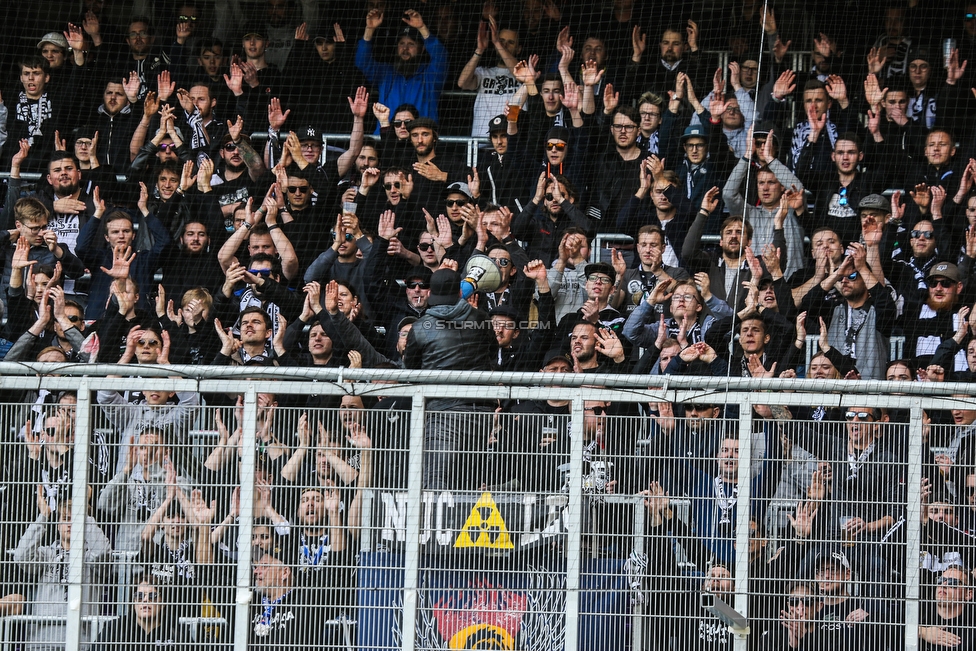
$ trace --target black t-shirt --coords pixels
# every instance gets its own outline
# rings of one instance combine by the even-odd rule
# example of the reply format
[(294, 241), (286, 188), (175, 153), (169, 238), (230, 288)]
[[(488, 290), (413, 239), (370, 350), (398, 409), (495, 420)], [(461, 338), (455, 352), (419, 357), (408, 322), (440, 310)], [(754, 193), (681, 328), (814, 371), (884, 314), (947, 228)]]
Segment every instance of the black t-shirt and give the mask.
[[(958, 651), (968, 651), (976, 648), (976, 631), (972, 608), (967, 605), (960, 616), (950, 619), (945, 619), (939, 613), (935, 602), (922, 603), (920, 615), (920, 627), (938, 627), (958, 636), (962, 641), (959, 645), (952, 648)], [(945, 647), (929, 643), (919, 637), (919, 650), (936, 649), (944, 649)]]

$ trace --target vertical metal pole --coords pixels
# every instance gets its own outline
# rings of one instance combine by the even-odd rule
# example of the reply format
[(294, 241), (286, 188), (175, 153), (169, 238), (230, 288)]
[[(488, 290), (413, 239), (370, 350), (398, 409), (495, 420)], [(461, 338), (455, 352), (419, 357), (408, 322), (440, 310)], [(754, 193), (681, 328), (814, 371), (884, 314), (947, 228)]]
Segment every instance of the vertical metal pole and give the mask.
[(565, 651), (576, 651), (579, 647), (579, 620), (580, 606), (579, 602), (581, 581), (583, 508), (582, 483), (584, 423), (584, 402), (580, 392), (571, 402), (571, 447), (568, 513), (569, 524), (568, 528), (566, 592)]
[(922, 476), (922, 434), (923, 428), (921, 398), (915, 397), (911, 402), (909, 431), (907, 504), (906, 513), (906, 528), (905, 620), (905, 648), (909, 651), (915, 651), (919, 645), (918, 639), (920, 582), (919, 564), (921, 541), (921, 503), (920, 499)]
[[(69, 555), (69, 572), (67, 596), (66, 651), (78, 651), (83, 642), (82, 617), (85, 561), (85, 534), (88, 501), (87, 497), (89, 451), (91, 435), (91, 399), (88, 381), (82, 380), (77, 393), (74, 452), (72, 473), (71, 516), (71, 547)], [(57, 517), (56, 511), (52, 516)]]
[[(738, 493), (736, 501), (735, 585), (735, 610), (748, 618), (749, 578), (749, 551), (752, 474), (752, 405), (750, 400), (739, 405), (739, 449), (738, 472)], [(747, 651), (750, 643), (746, 636), (736, 635), (734, 641), (734, 651)]]
[(252, 598), (252, 568), (251, 547), (253, 520), (256, 450), (257, 393), (253, 384), (248, 386), (244, 396), (240, 482), (240, 514), (238, 524), (238, 547), (234, 642), (234, 651), (247, 651), (250, 631), (250, 605)]
[[(402, 626), (402, 651), (413, 651), (415, 644), (420, 565), (420, 534), (422, 510), (424, 435), (426, 412), (425, 397), (419, 390), (414, 396), (412, 402), (408, 464), (409, 470), (407, 488), (408, 495), (406, 521), (406, 537), (405, 546)], [(447, 413), (440, 417), (450, 417)]]
[[(644, 540), (646, 509), (642, 496), (637, 496), (633, 506), (634, 511), (633, 550), (634, 554), (643, 554), (645, 550)], [(636, 604), (632, 607), (631, 628), (632, 633), (631, 638), (632, 649), (643, 649), (643, 629), (644, 615), (642, 605)]]

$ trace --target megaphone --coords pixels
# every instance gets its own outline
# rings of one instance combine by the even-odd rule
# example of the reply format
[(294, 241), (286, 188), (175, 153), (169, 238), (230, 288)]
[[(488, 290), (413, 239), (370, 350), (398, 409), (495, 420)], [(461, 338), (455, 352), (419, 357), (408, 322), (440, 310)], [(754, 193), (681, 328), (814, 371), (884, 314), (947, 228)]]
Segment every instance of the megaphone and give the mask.
[(462, 297), (466, 299), (477, 291), (493, 292), (501, 285), (501, 272), (494, 260), (483, 254), (475, 254), (469, 258), (464, 268), (460, 285)]

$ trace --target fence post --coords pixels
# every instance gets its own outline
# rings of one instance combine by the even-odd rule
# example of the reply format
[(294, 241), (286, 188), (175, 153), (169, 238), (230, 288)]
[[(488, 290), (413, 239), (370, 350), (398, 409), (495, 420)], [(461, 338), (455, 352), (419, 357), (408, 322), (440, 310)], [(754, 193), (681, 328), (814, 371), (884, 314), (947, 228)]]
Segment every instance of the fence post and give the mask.
[[(71, 547), (69, 557), (69, 577), (67, 594), (66, 633), (66, 651), (78, 651), (82, 643), (82, 621), (85, 556), (85, 534), (87, 515), (87, 496), (89, 451), (91, 435), (91, 398), (88, 382), (83, 380), (78, 388), (77, 397), (74, 452), (72, 472), (71, 507)], [(58, 517), (55, 511), (52, 517)]]
[(406, 537), (405, 546), (402, 626), (402, 651), (413, 651), (415, 644), (420, 565), (420, 534), (422, 511), (424, 436), (426, 413), (425, 397), (419, 390), (414, 396), (412, 401), (408, 466), (409, 470), (407, 489), (408, 495), (406, 521)]
[(234, 651), (247, 651), (250, 631), (250, 605), (253, 594), (251, 589), (252, 577), (251, 541), (252, 537), (256, 454), (257, 394), (253, 385), (249, 385), (244, 395), (242, 434), (242, 444), (240, 482), (240, 514), (238, 524), (236, 602), (234, 641)]
[(566, 593), (565, 651), (576, 651), (579, 647), (579, 605), (581, 578), (583, 511), (582, 477), (583, 472), (584, 402), (581, 393), (572, 399), (571, 408), (571, 447), (568, 510), (568, 529), (566, 579)]
[[(750, 564), (749, 553), (752, 475), (752, 402), (739, 403), (739, 423), (738, 494), (736, 500), (736, 523), (735, 566), (735, 610), (748, 618), (749, 582), (749, 572)], [(736, 635), (734, 639), (734, 651), (746, 651), (750, 646), (750, 641), (746, 635)]]
[(912, 399), (908, 437), (909, 447), (908, 451), (906, 525), (905, 624), (905, 648), (909, 651), (915, 651), (919, 647), (918, 639), (920, 583), (921, 519), (921, 493), (922, 471), (923, 411), (920, 398), (916, 397)]

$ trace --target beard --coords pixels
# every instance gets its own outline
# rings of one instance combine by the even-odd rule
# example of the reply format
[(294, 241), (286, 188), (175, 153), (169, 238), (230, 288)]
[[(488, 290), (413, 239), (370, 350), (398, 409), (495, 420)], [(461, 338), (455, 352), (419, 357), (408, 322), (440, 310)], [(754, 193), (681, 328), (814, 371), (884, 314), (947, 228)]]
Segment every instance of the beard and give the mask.
[(393, 66), (397, 73), (407, 78), (412, 77), (420, 66), (419, 56), (413, 57), (407, 60), (404, 60), (397, 58)]

